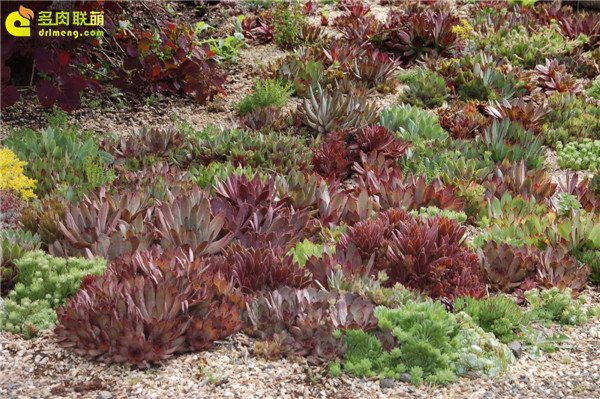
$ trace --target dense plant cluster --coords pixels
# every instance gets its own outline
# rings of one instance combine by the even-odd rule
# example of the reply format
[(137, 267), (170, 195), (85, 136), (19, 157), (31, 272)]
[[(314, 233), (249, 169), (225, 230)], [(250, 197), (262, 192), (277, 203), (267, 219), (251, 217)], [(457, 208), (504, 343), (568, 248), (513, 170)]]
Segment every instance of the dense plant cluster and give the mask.
[[(328, 364), (330, 373), (407, 380), (414, 384), (449, 384), (464, 374), (492, 377), (504, 372), (515, 359), (507, 344), (513, 341), (534, 342), (530, 323), (580, 324), (599, 314), (581, 309), (585, 287), (600, 282), (600, 107), (597, 100), (599, 48), (597, 16), (542, 2), (529, 6), (488, 2), (473, 4), (460, 17), (444, 2), (395, 2), (384, 19), (360, 1), (341, 1), (334, 5), (277, 1), (270, 7), (229, 8), (247, 15), (229, 18), (236, 43), (213, 37), (204, 20), (193, 29), (150, 4), (156, 28), (120, 19), (138, 3), (84, 2), (74, 9), (104, 10), (108, 38), (97, 43), (83, 39), (31, 40), (17, 57), (17, 39), (7, 42), (2, 67), (3, 106), (16, 102), (14, 66), (22, 59), (33, 77), (41, 105), (78, 108), (82, 90), (102, 90), (107, 84), (143, 96), (191, 95), (201, 104), (224, 92), (224, 68), (230, 67), (243, 43), (276, 46), (286, 54), (257, 69), (252, 90), (232, 103), (232, 126), (195, 128), (178, 119), (173, 126), (140, 126), (128, 132), (102, 132), (102, 137), (69, 124), (66, 114), (56, 110), (45, 129), (10, 131), (0, 148), (0, 241), (2, 250), (0, 328), (30, 336), (52, 326), (61, 345), (89, 358), (146, 368), (184, 352), (205, 350), (239, 330), (256, 338), (253, 353), (269, 359), (304, 356), (310, 364)], [(559, 167), (581, 172), (555, 173)], [(334, 18), (328, 18), (330, 7), (337, 7)]]

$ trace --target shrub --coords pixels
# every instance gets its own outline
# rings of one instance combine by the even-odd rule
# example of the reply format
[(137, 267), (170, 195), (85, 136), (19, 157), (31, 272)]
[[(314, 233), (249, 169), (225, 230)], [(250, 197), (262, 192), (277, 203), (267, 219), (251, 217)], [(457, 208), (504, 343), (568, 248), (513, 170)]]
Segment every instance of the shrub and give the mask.
[(434, 108), (442, 106), (443, 102), (448, 98), (450, 92), (446, 85), (445, 80), (434, 72), (426, 70), (419, 70), (416, 76), (409, 82), (408, 86), (403, 92), (400, 98), (401, 101), (416, 106), (428, 108)]
[(79, 290), (81, 281), (89, 275), (99, 275), (104, 272), (106, 262), (100, 258), (90, 261), (79, 258), (55, 258), (40, 251), (35, 251), (27, 254), (15, 262), (19, 271), (18, 282), (5, 300), (5, 310), (0, 315), (0, 328), (12, 332), (25, 334), (29, 337), (33, 337), (40, 331), (50, 327), (56, 322), (56, 316), (53, 309), (63, 304), (68, 297), (74, 294)]
[(557, 147), (558, 163), (560, 167), (575, 170), (584, 170), (588, 169), (596, 172), (600, 166), (600, 140), (582, 139), (580, 141), (574, 142), (570, 142), (564, 145), (560, 142), (557, 143)]
[(299, 37), (303, 27), (307, 24), (307, 20), (302, 14), (299, 2), (293, 2), (289, 3), (284, 1), (281, 2), (277, 1), (273, 13), (273, 35), (275, 43), (282, 48), (291, 48), (299, 44)]

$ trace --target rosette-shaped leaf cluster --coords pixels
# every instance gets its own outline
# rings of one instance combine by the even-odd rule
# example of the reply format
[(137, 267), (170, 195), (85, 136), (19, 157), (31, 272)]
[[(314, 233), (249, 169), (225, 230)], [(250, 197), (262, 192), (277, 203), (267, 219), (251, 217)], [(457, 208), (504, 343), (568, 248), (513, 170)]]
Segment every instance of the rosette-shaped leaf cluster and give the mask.
[(579, 262), (572, 256), (568, 252), (565, 248), (548, 246), (545, 250), (540, 253), (540, 263), (537, 272), (536, 281), (538, 286), (546, 288), (558, 287), (561, 291), (568, 287), (574, 291), (579, 291), (583, 289), (587, 283), (588, 277), (590, 270), (588, 265), (580, 266)]
[(107, 194), (103, 187), (98, 193), (92, 193), (76, 205), (71, 205), (65, 214), (64, 219), (58, 223), (61, 236), (49, 246), (49, 252), (56, 256), (80, 256), (92, 258), (95, 254), (110, 259), (147, 248), (153, 243), (153, 236), (144, 230), (144, 223), (149, 220), (152, 210), (147, 198), (143, 197), (139, 191), (135, 192), (126, 191), (122, 194)]
[(211, 258), (209, 262), (217, 270), (227, 277), (232, 279), (236, 287), (240, 287), (243, 293), (252, 294), (262, 291), (271, 291), (283, 286), (302, 288), (310, 284), (311, 280), (307, 275), (306, 271), (293, 261), (293, 255), (286, 255), (280, 247), (270, 248), (245, 248), (238, 245), (234, 245), (226, 250), (224, 255)]
[(486, 197), (491, 198), (495, 197), (499, 199), (507, 192), (527, 198), (534, 197), (537, 201), (552, 197), (556, 191), (557, 184), (552, 182), (549, 176), (544, 169), (538, 170), (532, 170), (528, 169), (524, 160), (513, 162), (509, 162), (505, 159), (496, 169), (493, 175), (483, 182), (486, 192)]
[(433, 298), (445, 297), (450, 299), (461, 296), (481, 297), (485, 295), (485, 284), (479, 272), (477, 255), (462, 248), (465, 229), (454, 220), (450, 220), (443, 218), (435, 217), (424, 220), (420, 223), (415, 219), (408, 219), (400, 223), (393, 233), (393, 239), (387, 254), (390, 264), (386, 271), (392, 281), (426, 292)]
[(600, 194), (596, 193), (592, 186), (592, 180), (588, 179), (579, 179), (579, 175), (576, 173), (567, 173), (564, 185), (561, 180), (561, 191), (576, 196), (583, 209), (590, 212), (596, 212), (600, 207)]
[(73, 349), (76, 353), (109, 362), (126, 362), (141, 368), (160, 362), (178, 353), (193, 350), (204, 350), (210, 347), (214, 342), (238, 331), (242, 325), (241, 317), (244, 304), (241, 295), (219, 274), (208, 272), (202, 261), (182, 252), (167, 252), (162, 254), (156, 249), (115, 260), (103, 276), (83, 279), (81, 290), (57, 311), (59, 323), (55, 331), (61, 346)]
[(459, 35), (453, 31), (452, 27), (459, 24), (459, 19), (444, 11), (425, 11), (414, 13), (405, 13), (393, 11), (389, 14), (387, 21), (378, 34), (382, 41), (383, 48), (397, 55), (404, 64), (409, 65), (426, 55), (441, 57), (453, 56), (459, 52), (461, 45)]
[(288, 287), (283, 287), (265, 296), (258, 297), (248, 304), (248, 314), (253, 330), (253, 335), (265, 341), (258, 348), (266, 357), (275, 358), (285, 355), (305, 356), (312, 364), (333, 359), (342, 355), (345, 349), (342, 337), (334, 334), (335, 330), (359, 329), (365, 331), (370, 331), (376, 329), (377, 323), (374, 313), (375, 308), (372, 302), (358, 295), (349, 293), (341, 294), (334, 291), (330, 292), (310, 288), (299, 290)]
[(226, 221), (226, 231), (233, 233), (234, 241), (245, 247), (259, 248), (264, 247), (281, 247), (286, 251), (292, 248), (298, 242), (313, 235), (316, 231), (316, 223), (306, 211), (299, 211), (287, 206), (288, 197), (277, 198), (278, 191), (272, 178), (268, 178), (264, 183), (258, 174), (251, 181), (245, 176), (232, 175), (225, 182), (221, 182), (215, 187), (216, 198), (212, 200), (212, 209), (214, 214), (222, 214)]
[(534, 280), (540, 261), (538, 251), (533, 247), (528, 246), (520, 247), (514, 247), (505, 243), (498, 243), (494, 241), (489, 241), (484, 248), (479, 250), (482, 271), (489, 285), (495, 289), (506, 292), (510, 292), (520, 287), (526, 281)]
[(410, 174), (403, 176), (400, 169), (390, 167), (389, 162), (385, 162), (381, 157), (375, 160), (371, 158), (367, 159), (363, 155), (361, 164), (355, 163), (354, 167), (358, 174), (358, 186), (362, 189), (366, 189), (369, 194), (374, 197), (383, 210), (394, 208), (404, 208), (410, 210), (417, 210), (421, 208), (434, 206), (440, 209), (459, 211), (464, 210), (464, 203), (455, 195), (452, 186), (444, 186), (440, 179), (436, 179), (428, 184), (425, 175), (416, 177)]
[(348, 228), (348, 232), (341, 238), (334, 255), (327, 255), (319, 259), (312, 257), (308, 259), (305, 266), (313, 275), (313, 279), (326, 287), (327, 281), (338, 267), (347, 275), (370, 276), (374, 275), (379, 271), (383, 271), (389, 276), (385, 286), (393, 286), (397, 283), (423, 292), (435, 298), (452, 298), (463, 296), (482, 297), (485, 293), (485, 285), (480, 274), (477, 255), (462, 247), (465, 230), (454, 220), (439, 217), (421, 218), (396, 209), (380, 213), (378, 218), (359, 222)]
[(182, 248), (191, 250), (196, 256), (212, 254), (219, 252), (230, 242), (232, 237), (231, 233), (225, 234), (222, 229), (226, 218), (222, 215), (211, 216), (210, 202), (204, 193), (195, 186), (195, 189), (185, 194), (179, 196), (171, 203), (164, 203), (157, 207), (156, 212), (157, 225), (156, 229), (162, 248)]
[(163, 158), (167, 157), (182, 147), (185, 142), (185, 136), (179, 132), (172, 126), (163, 129), (155, 127), (134, 128), (132, 134), (121, 138), (115, 141), (108, 140), (103, 142), (105, 151), (110, 151), (113, 155), (116, 163), (123, 163), (128, 159), (135, 158), (143, 162), (143, 158), (148, 155), (154, 155)]

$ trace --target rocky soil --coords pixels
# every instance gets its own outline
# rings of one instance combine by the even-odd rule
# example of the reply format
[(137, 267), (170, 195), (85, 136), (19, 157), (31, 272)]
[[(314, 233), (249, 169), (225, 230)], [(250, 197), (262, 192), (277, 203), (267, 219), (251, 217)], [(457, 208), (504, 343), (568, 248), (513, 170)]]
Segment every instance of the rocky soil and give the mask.
[[(253, 355), (254, 340), (240, 333), (218, 343), (209, 351), (181, 355), (167, 361), (161, 366), (142, 371), (119, 365), (109, 365), (88, 360), (58, 346), (49, 330), (36, 340), (27, 340), (19, 336), (0, 331), (0, 398), (91, 398), (95, 399), (124, 398), (238, 398), (242, 399), (295, 398), (332, 398), (341, 399), (366, 398), (600, 398), (600, 320), (594, 320), (583, 326), (538, 328), (549, 335), (564, 334), (570, 338), (567, 347), (551, 354), (545, 354), (536, 362), (524, 352), (509, 372), (497, 379), (481, 379), (474, 375), (467, 375), (448, 387), (414, 387), (402, 381), (360, 379), (346, 376), (335, 378), (328, 377), (325, 369), (307, 365), (303, 358), (269, 361)], [(600, 306), (600, 293), (597, 288), (583, 291), (589, 299), (587, 305)]]

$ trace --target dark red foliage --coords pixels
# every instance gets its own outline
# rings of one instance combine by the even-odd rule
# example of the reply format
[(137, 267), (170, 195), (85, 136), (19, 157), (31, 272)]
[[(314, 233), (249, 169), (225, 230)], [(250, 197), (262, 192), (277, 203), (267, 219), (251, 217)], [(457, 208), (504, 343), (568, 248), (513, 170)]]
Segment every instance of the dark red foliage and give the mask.
[(242, 297), (221, 275), (206, 271), (203, 262), (180, 252), (170, 252), (161, 254), (156, 250), (142, 252), (130, 257), (121, 258), (112, 263), (104, 275), (93, 279), (87, 279), (78, 293), (57, 310), (59, 323), (55, 331), (61, 346), (73, 349), (76, 353), (109, 362), (126, 362), (141, 368), (164, 361), (175, 354), (192, 350), (204, 350), (210, 347), (215, 340), (221, 339), (238, 331), (242, 325), (241, 317), (244, 305)]
[[(102, 66), (102, 61), (107, 61), (106, 55), (97, 50), (98, 41), (95, 37), (82, 34), (90, 27), (80, 26), (70, 26), (69, 29), (78, 32), (78, 37), (72, 36), (40, 36), (38, 33), (41, 28), (35, 20), (31, 23), (31, 32), (30, 37), (21, 38), (10, 36), (6, 30), (2, 29), (2, 106), (11, 105), (19, 99), (19, 94), (14, 85), (29, 85), (33, 75), (38, 93), (38, 98), (43, 106), (50, 107), (57, 103), (64, 111), (71, 111), (79, 107), (81, 102), (80, 93), (86, 88), (98, 93), (104, 88), (95, 76)], [(87, 2), (75, 2), (73, 11), (102, 11), (104, 15), (104, 31), (110, 35), (115, 28), (113, 20), (122, 10), (121, 5), (112, 1), (91, 1)], [(2, 20), (6, 19), (7, 15), (18, 10), (20, 6), (29, 9), (36, 15), (41, 11), (48, 11), (49, 2), (27, 2), (7, 3), (2, 7)], [(44, 74), (43, 79), (39, 74)]]
[(453, 220), (435, 217), (419, 223), (416, 219), (408, 219), (400, 223), (393, 233), (393, 240), (388, 249), (389, 265), (386, 270), (389, 277), (389, 284), (399, 282), (407, 286), (425, 292), (433, 298), (444, 297), (450, 299), (463, 296), (468, 296), (479, 298), (486, 294), (484, 282), (479, 272), (477, 255), (462, 249), (462, 245), (465, 229)]
[(270, 12), (260, 13), (258, 17), (245, 16), (241, 23), (242, 29), (244, 36), (252, 40), (256, 44), (265, 44), (273, 41), (274, 28), (273, 21), (273, 17)]
[(267, 295), (255, 298), (248, 306), (248, 314), (252, 328), (249, 332), (265, 342), (261, 342), (254, 351), (274, 360), (285, 355), (305, 356), (310, 363), (319, 363), (332, 360), (343, 355), (345, 348), (342, 338), (335, 338), (333, 331), (338, 330), (358, 329), (368, 332), (376, 329), (377, 323), (374, 313), (375, 306), (372, 302), (356, 294), (348, 293), (342, 294), (311, 288), (300, 290), (283, 287)]
[(405, 65), (409, 65), (426, 55), (437, 57), (446, 57), (456, 55), (460, 49), (461, 45), (458, 35), (452, 31), (452, 27), (459, 24), (459, 19), (444, 11), (424, 11), (408, 14), (395, 11), (391, 11), (385, 24), (380, 30), (378, 37), (384, 50), (391, 52), (398, 56)]
[(577, 39), (582, 33), (589, 38), (589, 43), (584, 44), (583, 48), (588, 50), (600, 46), (600, 15), (597, 13), (592, 13), (582, 12), (580, 13), (573, 13), (567, 16), (561, 16), (558, 21), (564, 35), (571, 39)]
[(168, 94), (184, 93), (193, 95), (198, 102), (204, 102), (212, 97), (217, 93), (225, 94), (223, 87), (225, 76), (217, 70), (216, 54), (210, 51), (209, 44), (198, 45), (194, 37), (193, 31), (187, 29), (184, 23), (180, 21), (179, 25), (169, 23), (159, 32), (160, 42), (157, 49), (152, 44), (152, 34), (148, 31), (136, 31), (134, 36), (121, 38), (124, 42), (123, 47), (127, 55), (122, 69), (115, 71), (116, 77), (113, 81), (114, 86), (148, 96), (153, 94), (162, 96)]
[(468, 102), (463, 107), (443, 108), (438, 111), (440, 125), (454, 138), (459, 139), (470, 139), (474, 138), (480, 134), (488, 123), (488, 117), (484, 114), (485, 104), (481, 104), (473, 102)]
[(417, 210), (423, 207), (435, 206), (441, 209), (447, 209), (459, 211), (464, 208), (464, 203), (456, 196), (451, 186), (444, 186), (441, 180), (437, 179), (428, 184), (424, 175), (417, 177), (410, 175), (403, 177), (400, 168), (393, 168), (380, 157), (377, 160), (363, 156), (361, 164), (355, 163), (354, 169), (358, 172), (358, 188), (367, 190), (370, 195), (375, 197), (381, 209), (385, 210), (397, 207), (404, 207), (409, 210)]
[(215, 215), (223, 216), (226, 221), (226, 230), (233, 234), (234, 240), (241, 245), (254, 248), (271, 247), (279, 246), (287, 250), (291, 249), (297, 242), (309, 237), (316, 233), (316, 221), (312, 219), (306, 211), (299, 211), (286, 206), (287, 196), (276, 198), (277, 194), (273, 179), (267, 179), (263, 184), (258, 173), (250, 182), (245, 176), (239, 177), (233, 175), (215, 188), (216, 196), (212, 201), (212, 210)]
[(312, 163), (315, 171), (321, 174), (327, 178), (342, 179), (348, 175), (350, 166), (352, 165), (352, 157), (344, 137), (344, 133), (333, 132), (327, 135), (324, 141), (320, 144), (318, 149), (314, 150), (314, 155), (312, 159)]
[(579, 93), (581, 89), (578, 83), (568, 74), (563, 66), (558, 64), (556, 60), (551, 61), (547, 59), (545, 64), (536, 66), (534, 74), (537, 79), (540, 89), (548, 95), (551, 95), (555, 92), (564, 92)]
[(360, 154), (370, 154), (375, 151), (386, 159), (396, 160), (404, 154), (411, 144), (399, 138), (396, 138), (392, 132), (381, 126), (374, 125), (365, 127), (360, 129), (355, 133), (352, 144), (348, 148), (352, 154), (352, 158), (357, 162), (360, 158)]
[(307, 286), (310, 282), (305, 270), (300, 268), (298, 264), (293, 262), (293, 256), (285, 254), (280, 247), (270, 248), (247, 248), (237, 245), (228, 248), (223, 256), (211, 258), (210, 262), (216, 270), (220, 272), (228, 279), (232, 279), (235, 286), (240, 288), (244, 294), (254, 294), (261, 291), (272, 291), (282, 286), (301, 288)]

